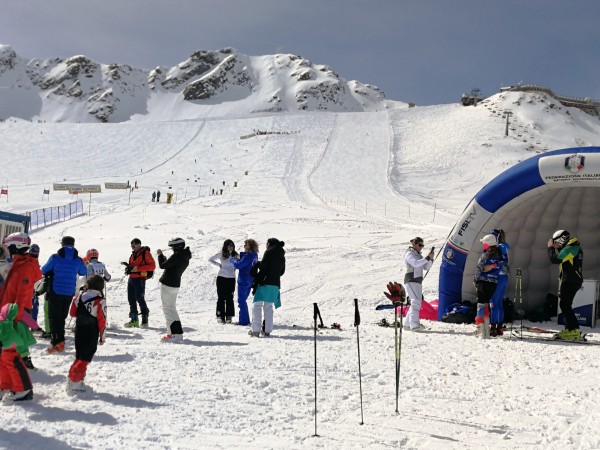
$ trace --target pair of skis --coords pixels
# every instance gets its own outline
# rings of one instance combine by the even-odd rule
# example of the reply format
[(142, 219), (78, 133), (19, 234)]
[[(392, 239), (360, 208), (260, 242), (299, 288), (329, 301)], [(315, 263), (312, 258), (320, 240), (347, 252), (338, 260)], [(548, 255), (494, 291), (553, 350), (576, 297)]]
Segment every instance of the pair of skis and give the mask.
[(592, 340), (587, 339), (592, 335), (587, 333), (583, 334), (582, 335), (581, 339), (571, 340), (561, 339), (556, 331), (535, 327), (524, 326), (521, 328), (514, 328), (512, 331), (512, 336), (521, 339), (561, 342), (588, 345), (600, 345), (600, 341)]

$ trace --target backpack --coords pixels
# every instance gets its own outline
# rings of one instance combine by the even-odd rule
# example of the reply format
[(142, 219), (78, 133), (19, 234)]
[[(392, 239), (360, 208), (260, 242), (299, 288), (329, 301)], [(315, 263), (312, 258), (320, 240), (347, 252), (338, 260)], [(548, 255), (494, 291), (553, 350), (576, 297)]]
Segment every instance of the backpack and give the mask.
[(441, 320), (446, 323), (455, 323), (459, 324), (464, 323), (474, 323), (476, 314), (476, 306), (468, 302), (464, 302), (460, 303), (455, 303), (448, 306)]
[[(147, 271), (146, 274), (146, 279), (150, 279), (153, 278), (154, 274), (154, 271)], [(142, 259), (144, 266), (146, 263), (145, 256), (146, 252), (150, 251), (150, 250), (147, 246), (146, 249), (142, 254)]]

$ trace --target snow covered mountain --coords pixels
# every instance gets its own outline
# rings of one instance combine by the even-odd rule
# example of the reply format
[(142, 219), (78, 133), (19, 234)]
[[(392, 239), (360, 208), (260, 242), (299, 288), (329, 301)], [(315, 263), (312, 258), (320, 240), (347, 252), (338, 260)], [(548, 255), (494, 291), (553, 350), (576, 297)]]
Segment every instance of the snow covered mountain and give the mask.
[[(53, 122), (120, 122), (128, 120), (135, 115), (152, 115), (156, 113), (163, 119), (188, 119), (262, 113), (327, 110), (337, 112), (377, 111), (386, 109), (390, 103), (377, 87), (355, 81), (347, 81), (327, 66), (314, 64), (300, 56), (288, 54), (257, 56), (245, 56), (230, 48), (213, 51), (197, 50), (186, 60), (173, 67), (158, 67), (148, 71), (121, 64), (101, 64), (81, 55), (66, 58), (36, 59), (27, 60), (19, 55), (9, 46), (0, 44), (0, 119), (12, 117)], [(165, 111), (162, 105), (158, 112), (156, 99), (167, 97), (170, 107)]]

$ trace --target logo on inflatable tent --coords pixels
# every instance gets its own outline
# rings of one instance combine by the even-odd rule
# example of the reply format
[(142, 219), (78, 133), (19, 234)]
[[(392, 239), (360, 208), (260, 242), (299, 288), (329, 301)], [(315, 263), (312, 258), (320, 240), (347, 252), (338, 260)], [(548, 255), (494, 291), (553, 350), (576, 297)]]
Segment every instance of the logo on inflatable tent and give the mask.
[(572, 172), (570, 173), (575, 173), (579, 172), (584, 168), (585, 162), (585, 156), (576, 154), (570, 156), (565, 159), (565, 170)]
[(454, 257), (454, 251), (452, 249), (448, 248), (447, 249), (445, 255), (445, 256), (448, 260), (452, 260)]

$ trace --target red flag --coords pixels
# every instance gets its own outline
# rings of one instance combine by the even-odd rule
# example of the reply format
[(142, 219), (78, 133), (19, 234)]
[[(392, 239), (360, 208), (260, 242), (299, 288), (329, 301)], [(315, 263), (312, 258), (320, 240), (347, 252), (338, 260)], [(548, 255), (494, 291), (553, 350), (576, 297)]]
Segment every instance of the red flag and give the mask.
[(0, 195), (8, 195), (8, 189), (6, 188), (1, 188), (0, 191)]

